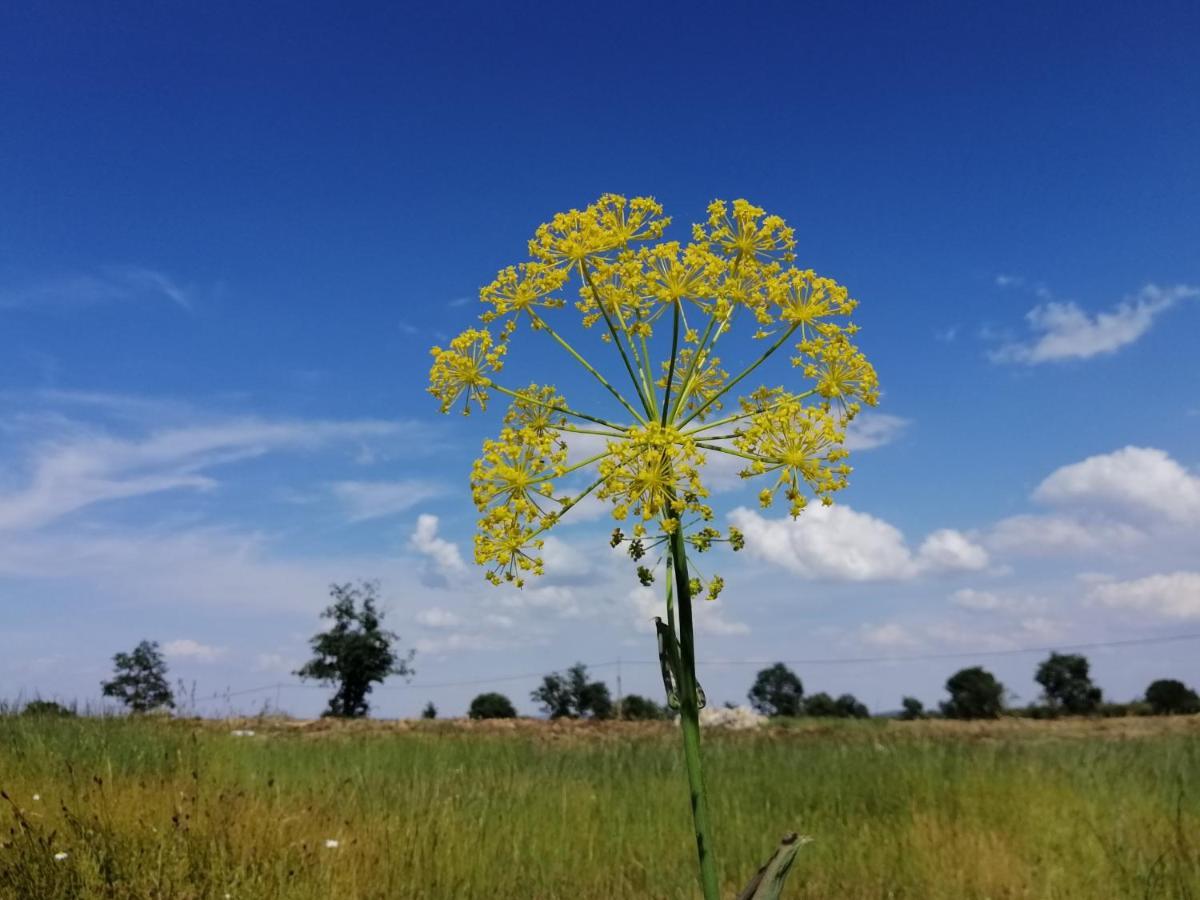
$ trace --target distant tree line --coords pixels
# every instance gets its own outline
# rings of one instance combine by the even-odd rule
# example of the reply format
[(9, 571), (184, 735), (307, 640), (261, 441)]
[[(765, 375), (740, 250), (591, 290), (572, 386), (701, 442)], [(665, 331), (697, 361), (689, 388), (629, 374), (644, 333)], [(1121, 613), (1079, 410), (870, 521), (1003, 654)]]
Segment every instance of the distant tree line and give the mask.
[[(948, 697), (930, 711), (916, 697), (903, 696), (897, 718), (995, 719), (1003, 715), (1048, 718), (1067, 716), (1182, 715), (1200, 713), (1200, 695), (1175, 678), (1152, 681), (1141, 699), (1128, 703), (1105, 702), (1101, 689), (1092, 682), (1089, 661), (1084, 655), (1052, 652), (1035, 670), (1034, 677), (1042, 692), (1038, 700), (1021, 709), (1008, 706), (1006, 686), (982, 666), (963, 667), (944, 683)], [(400, 653), (398, 635), (384, 628), (376, 582), (362, 581), (330, 586), (331, 603), (320, 615), (331, 624), (309, 640), (313, 657), (294, 673), (302, 679), (314, 679), (335, 689), (324, 716), (355, 718), (368, 715), (371, 689), (393, 675), (412, 678), (414, 652)], [(634, 694), (613, 699), (605, 682), (591, 679), (583, 662), (562, 671), (547, 674), (529, 696), (550, 719), (590, 719), (661, 720), (675, 713), (649, 698)], [(853, 694), (805, 693), (801, 678), (782, 661), (758, 671), (747, 696), (752, 708), (768, 717), (867, 718), (872, 714)], [(167, 663), (157, 642), (143, 640), (131, 651), (114, 655), (112, 677), (101, 683), (103, 696), (117, 700), (133, 714), (175, 709), (175, 698), (168, 681)], [(516, 718), (517, 709), (506, 695), (487, 691), (473, 698), (467, 713), (472, 720)], [(33, 700), (23, 709), (27, 715), (70, 715), (75, 712), (51, 701)], [(439, 712), (431, 701), (421, 713), (423, 719), (436, 719)]]

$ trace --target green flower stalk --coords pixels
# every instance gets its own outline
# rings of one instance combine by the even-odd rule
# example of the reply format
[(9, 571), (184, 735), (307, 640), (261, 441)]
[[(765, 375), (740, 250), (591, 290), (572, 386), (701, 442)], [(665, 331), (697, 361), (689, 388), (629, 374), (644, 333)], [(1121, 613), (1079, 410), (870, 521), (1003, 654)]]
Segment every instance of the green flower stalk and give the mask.
[[(658, 623), (667, 699), (680, 713), (704, 898), (717, 900), (719, 888), (700, 754), (699, 711), (705, 700), (696, 678), (693, 601), (700, 593), (714, 601), (725, 584), (720, 574), (701, 579), (690, 559), (722, 542), (740, 550), (745, 539), (736, 529), (716, 529), (702, 473), (711, 453), (728, 454), (742, 462), (741, 477), (762, 481), (758, 502), (768, 508), (782, 494), (795, 518), (813, 497), (828, 505), (849, 480), (845, 428), (863, 405), (878, 402), (876, 372), (853, 343), (855, 302), (841, 284), (794, 266), (795, 235), (782, 219), (742, 200), (709, 204), (707, 221), (693, 226), (688, 244), (662, 239), (669, 222), (654, 199), (605, 195), (585, 209), (556, 214), (529, 242), (529, 260), (504, 269), (480, 292), (483, 327), (466, 330), (446, 347), (434, 347), (429, 389), (446, 412), (461, 403), (465, 414), (501, 395), (510, 401), (498, 438), (487, 440), (471, 474), (472, 497), (480, 513), (474, 555), (492, 583), (517, 585), (542, 572), (542, 536), (588, 495), (609, 503), (617, 523), (611, 545), (626, 547), (643, 585), (665, 572), (667, 621)], [(577, 365), (605, 405), (583, 407), (549, 384), (503, 384), (503, 367), (511, 345), (522, 327), (545, 341), (543, 355), (557, 351), (566, 365)], [(760, 387), (739, 396), (732, 393), (766, 363), (789, 357), (796, 388)], [(752, 339), (730, 349), (758, 348), (743, 365), (726, 368), (716, 351), (729, 345), (734, 328), (753, 328)], [(571, 440), (602, 442), (602, 448), (578, 463), (567, 462)], [(613, 365), (599, 367), (584, 356), (604, 346)], [(567, 482), (587, 485), (566, 491)]]

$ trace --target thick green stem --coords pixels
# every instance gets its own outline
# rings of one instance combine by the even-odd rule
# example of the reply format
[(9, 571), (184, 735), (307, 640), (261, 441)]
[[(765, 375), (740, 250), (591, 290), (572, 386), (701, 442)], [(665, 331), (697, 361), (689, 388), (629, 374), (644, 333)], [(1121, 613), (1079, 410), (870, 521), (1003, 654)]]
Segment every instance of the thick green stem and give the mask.
[(671, 555), (674, 572), (678, 614), (681, 670), (678, 674), (678, 690), (685, 761), (689, 781), (691, 802), (700, 868), (700, 880), (705, 900), (719, 900), (719, 888), (700, 753), (699, 696), (695, 671), (695, 657), (691, 597), (685, 543), (682, 527), (676, 527), (670, 538)]

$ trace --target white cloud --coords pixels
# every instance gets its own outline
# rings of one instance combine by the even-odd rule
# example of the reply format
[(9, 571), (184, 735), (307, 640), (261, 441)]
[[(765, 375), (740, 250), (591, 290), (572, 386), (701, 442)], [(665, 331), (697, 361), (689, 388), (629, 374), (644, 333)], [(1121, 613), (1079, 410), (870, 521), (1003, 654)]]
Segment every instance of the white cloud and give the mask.
[(961, 608), (977, 611), (1012, 613), (1030, 613), (1044, 610), (1048, 604), (1044, 598), (1029, 595), (1019, 596), (1002, 595), (994, 592), (965, 588), (954, 592), (951, 596), (951, 603)]
[(952, 529), (941, 529), (930, 534), (922, 543), (918, 552), (918, 561), (926, 568), (939, 571), (973, 571), (985, 568), (988, 564), (989, 558), (986, 550), (973, 542), (960, 532)]
[(746, 536), (747, 551), (754, 556), (768, 561), (808, 578), (848, 581), (907, 580), (925, 573), (983, 569), (988, 563), (987, 552), (958, 531), (945, 529), (932, 533), (915, 553), (909, 548), (903, 534), (888, 522), (844, 505), (825, 506), (813, 505), (796, 520), (790, 518), (768, 519), (742, 506), (730, 513), (730, 519)]
[(369, 420), (357, 421), (266, 421), (255, 418), (239, 418), (203, 425), (184, 426), (159, 431), (138, 439), (115, 438), (104, 434), (73, 432), (64, 438), (42, 442), (33, 453), (28, 484), (23, 488), (0, 496), (0, 530), (34, 529), (96, 503), (179, 489), (210, 489), (217, 483), (201, 471), (283, 449), (312, 449), (332, 442), (398, 433), (402, 427), (399, 423)]
[[(626, 596), (627, 604), (632, 613), (634, 626), (640, 633), (655, 633), (654, 618), (667, 619), (663, 589), (657, 586), (639, 586), (630, 589)], [(693, 603), (694, 627), (697, 633), (715, 636), (743, 635), (750, 633), (750, 627), (742, 622), (730, 620), (725, 617), (721, 600), (711, 601), (698, 599)]]
[(420, 624), (432, 628), (453, 628), (462, 624), (462, 617), (441, 607), (434, 607), (417, 612), (416, 621)]
[(418, 518), (417, 524), (409, 542), (410, 547), (429, 560), (432, 567), (431, 574), (442, 579), (446, 579), (466, 572), (466, 567), (457, 546), (452, 542), (438, 536), (439, 520), (435, 514), (421, 514)]
[(409, 479), (396, 481), (340, 481), (332, 484), (331, 488), (336, 497), (341, 501), (351, 522), (359, 522), (396, 515), (405, 511), (420, 503), (443, 494), (445, 489), (424, 479)]
[(204, 644), (187, 638), (169, 641), (163, 645), (163, 652), (169, 659), (185, 659), (203, 662), (214, 662), (225, 653), (225, 649)]
[(1002, 519), (990, 529), (984, 539), (986, 546), (996, 552), (1030, 555), (1056, 555), (1062, 553), (1084, 553), (1104, 549), (1112, 550), (1129, 547), (1144, 540), (1145, 536), (1140, 530), (1126, 524), (1095, 518), (1084, 520), (1058, 515), (1035, 515), (1025, 514)]
[(1158, 574), (1129, 581), (1114, 581), (1095, 584), (1089, 592), (1089, 599), (1094, 603), (1111, 608), (1143, 612), (1166, 619), (1185, 620), (1200, 619), (1200, 572), (1179, 571), (1169, 574)]
[(910, 420), (884, 413), (864, 412), (857, 416), (849, 425), (846, 435), (846, 448), (852, 451), (861, 451), (877, 448), (893, 442), (910, 426)]
[(1197, 288), (1181, 285), (1164, 288), (1151, 284), (1144, 287), (1134, 296), (1124, 300), (1110, 311), (1090, 315), (1073, 302), (1048, 302), (1034, 308), (1025, 316), (1034, 334), (1029, 341), (1005, 344), (991, 354), (993, 361), (1032, 364), (1070, 359), (1082, 359), (1113, 352), (1136, 341), (1149, 330), (1158, 316), (1182, 299), (1200, 294)]
[(880, 625), (864, 625), (860, 630), (860, 640), (870, 646), (886, 648), (912, 648), (920, 645), (921, 641), (906, 628), (898, 623), (885, 623)]
[(192, 290), (181, 285), (162, 272), (140, 266), (113, 266), (102, 269), (98, 273), (62, 276), (18, 287), (0, 288), (0, 309), (75, 309), (114, 303), (165, 301), (188, 311), (193, 306)]
[(1200, 523), (1200, 478), (1190, 472), (1160, 449), (1129, 446), (1111, 453), (1094, 456), (1056, 470), (1039, 485), (1034, 494), (1036, 500), (1059, 505), (1093, 505), (1160, 516), (1179, 524)]

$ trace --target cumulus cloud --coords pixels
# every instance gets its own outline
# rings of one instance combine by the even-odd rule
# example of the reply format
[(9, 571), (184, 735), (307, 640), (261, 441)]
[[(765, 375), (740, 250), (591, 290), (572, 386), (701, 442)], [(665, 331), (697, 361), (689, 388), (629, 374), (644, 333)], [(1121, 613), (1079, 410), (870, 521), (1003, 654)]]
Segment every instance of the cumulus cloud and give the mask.
[(1082, 520), (1068, 516), (1025, 514), (1002, 519), (990, 529), (984, 539), (986, 546), (994, 552), (1049, 556), (1064, 553), (1084, 553), (1104, 549), (1111, 550), (1135, 545), (1145, 539), (1144, 533), (1128, 524), (1092, 517)]
[(1056, 470), (1039, 485), (1034, 494), (1035, 499), (1052, 504), (1096, 506), (1148, 514), (1182, 524), (1200, 523), (1200, 477), (1191, 473), (1161, 449), (1128, 446), (1111, 453), (1094, 456)]
[(1200, 620), (1200, 572), (1179, 571), (1168, 574), (1158, 574), (1132, 580), (1103, 582), (1094, 585), (1089, 592), (1089, 598), (1093, 603), (1109, 608), (1135, 611), (1170, 620)]
[(168, 659), (191, 660), (202, 662), (213, 662), (222, 656), (225, 652), (224, 648), (215, 647), (190, 639), (185, 638), (169, 641), (163, 645), (163, 652)]
[(430, 567), (427, 574), (442, 582), (467, 570), (457, 546), (452, 542), (438, 536), (439, 518), (431, 514), (421, 514), (418, 518), (417, 525), (409, 541), (409, 546), (418, 553), (427, 558)]
[(991, 353), (993, 361), (1032, 364), (1073, 359), (1084, 359), (1113, 352), (1136, 341), (1149, 331), (1157, 317), (1183, 299), (1200, 294), (1197, 288), (1184, 285), (1165, 287), (1149, 284), (1108, 311), (1090, 314), (1072, 302), (1051, 301), (1033, 308), (1026, 316), (1032, 335), (1028, 341), (1005, 344)]
[(939, 530), (928, 536), (916, 552), (910, 549), (901, 531), (886, 521), (843, 505), (825, 506), (813, 505), (794, 521), (789, 517), (770, 519), (741, 506), (730, 514), (731, 521), (746, 534), (748, 553), (807, 578), (849, 581), (907, 580), (926, 573), (980, 570), (988, 565), (988, 552), (961, 533), (950, 529)]
[(343, 505), (350, 522), (359, 522), (392, 516), (406, 511), (416, 505), (444, 493), (444, 488), (426, 480), (416, 479), (394, 481), (341, 481), (331, 484), (331, 490)]
[(861, 451), (877, 448), (893, 442), (909, 427), (911, 421), (895, 415), (871, 412), (864, 412), (857, 416), (848, 426), (846, 436), (846, 448), (852, 451)]

